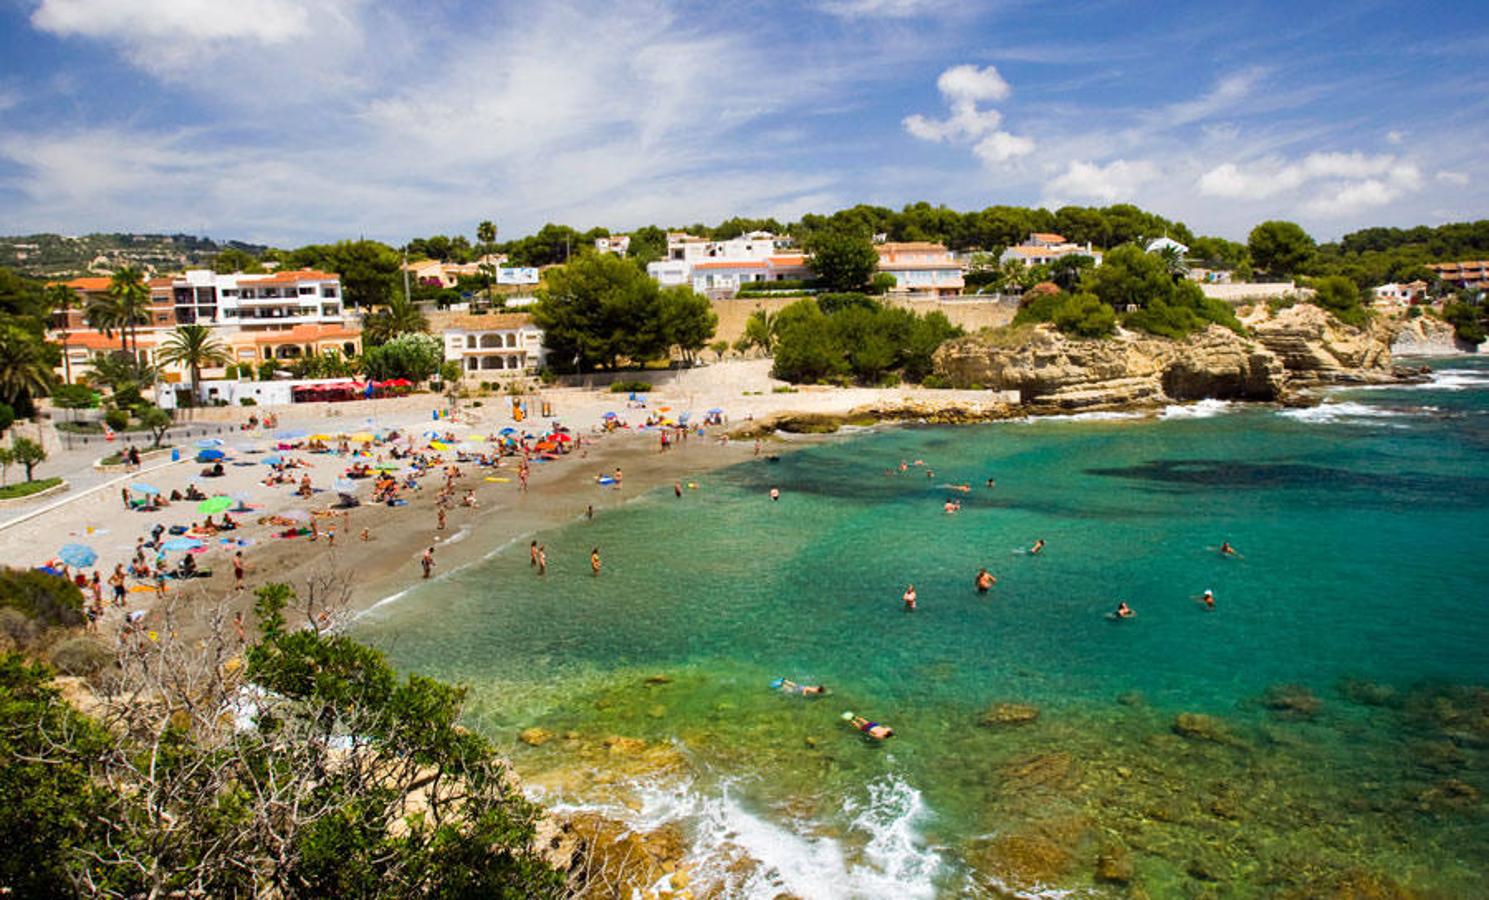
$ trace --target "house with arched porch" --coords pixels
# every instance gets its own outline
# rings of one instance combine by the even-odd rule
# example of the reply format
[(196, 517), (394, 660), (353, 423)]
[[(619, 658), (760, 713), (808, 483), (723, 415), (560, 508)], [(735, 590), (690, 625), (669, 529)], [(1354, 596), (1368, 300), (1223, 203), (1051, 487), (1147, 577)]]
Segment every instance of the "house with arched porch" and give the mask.
[(532, 323), (530, 316), (516, 313), (492, 313), (484, 315), (464, 314), (436, 314), (431, 317), (431, 330), (441, 334), (445, 345), (445, 359), (459, 362), (464, 378), (489, 381), (512, 376), (530, 376), (536, 374), (546, 360), (542, 330)]

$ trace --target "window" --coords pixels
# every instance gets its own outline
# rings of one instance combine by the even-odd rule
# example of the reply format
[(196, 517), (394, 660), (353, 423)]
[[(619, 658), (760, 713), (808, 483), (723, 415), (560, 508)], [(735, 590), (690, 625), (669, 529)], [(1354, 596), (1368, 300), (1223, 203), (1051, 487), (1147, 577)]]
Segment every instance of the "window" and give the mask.
[(335, 285), (323, 285), (321, 289), (321, 296), (324, 298), (334, 298), (338, 296), (337, 289)]
[(298, 289), (298, 294), (303, 296), (306, 295), (315, 295), (315, 288), (312, 286), (300, 286)]
[(466, 349), (473, 349), (477, 348), (477, 337), (474, 335), (466, 335)]

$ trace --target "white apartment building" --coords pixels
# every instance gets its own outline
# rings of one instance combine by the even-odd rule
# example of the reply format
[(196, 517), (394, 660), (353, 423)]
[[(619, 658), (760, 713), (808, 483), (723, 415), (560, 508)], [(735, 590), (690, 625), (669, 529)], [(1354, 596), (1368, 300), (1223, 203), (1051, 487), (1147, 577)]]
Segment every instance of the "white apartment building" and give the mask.
[(669, 233), (666, 259), (648, 264), (647, 273), (663, 285), (690, 285), (694, 290), (715, 298), (731, 297), (744, 285), (751, 282), (805, 279), (812, 275), (800, 253), (787, 252), (794, 244), (789, 238), (758, 230), (729, 240), (716, 241), (683, 233)]
[(508, 376), (535, 375), (547, 359), (543, 343), (543, 331), (533, 324), (529, 315), (509, 313), (493, 313), (484, 315), (456, 314), (437, 314), (431, 318), (431, 328), (442, 335), (445, 346), (445, 359), (459, 362), (464, 378), (486, 380)]
[(1074, 254), (1082, 254), (1092, 257), (1097, 265), (1101, 264), (1102, 254), (1094, 250), (1089, 242), (1083, 245), (1068, 241), (1061, 235), (1053, 233), (1032, 233), (1022, 244), (1007, 248), (999, 258), (1000, 264), (1016, 260), (1028, 267), (1039, 265), (1049, 265), (1062, 257)]

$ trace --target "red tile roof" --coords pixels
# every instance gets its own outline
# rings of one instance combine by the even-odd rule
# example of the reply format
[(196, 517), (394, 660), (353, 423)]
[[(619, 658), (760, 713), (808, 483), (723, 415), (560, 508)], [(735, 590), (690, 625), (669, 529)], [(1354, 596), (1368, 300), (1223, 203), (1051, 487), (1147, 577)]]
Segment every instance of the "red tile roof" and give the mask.
[(330, 281), (339, 279), (339, 275), (313, 270), (291, 270), (260, 276), (256, 275), (239, 277), (239, 284), (267, 285), (274, 284), (295, 283), (309, 281)]
[(78, 290), (92, 292), (106, 291), (109, 287), (111, 282), (111, 277), (81, 277), (65, 282), (66, 286)]
[[(65, 344), (70, 349), (76, 348), (92, 350), (119, 350), (121, 345), (121, 337), (117, 331), (112, 337), (107, 337), (97, 331), (78, 331), (65, 334)], [(153, 348), (156, 341), (142, 334), (139, 338), (139, 346), (143, 348)], [(64, 343), (64, 335), (58, 335), (52, 340), (60, 346)]]
[(729, 269), (762, 268), (766, 265), (763, 260), (743, 260), (741, 261), (725, 261), (699, 262), (694, 264), (693, 269)]
[(322, 340), (356, 338), (360, 336), (360, 331), (334, 325), (304, 324), (294, 326), (287, 331), (255, 332), (243, 333), (243, 338), (251, 337), (255, 344), (301, 343)]
[(1066, 243), (1066, 237), (1056, 233), (1031, 233), (1031, 239), (1049, 243)]

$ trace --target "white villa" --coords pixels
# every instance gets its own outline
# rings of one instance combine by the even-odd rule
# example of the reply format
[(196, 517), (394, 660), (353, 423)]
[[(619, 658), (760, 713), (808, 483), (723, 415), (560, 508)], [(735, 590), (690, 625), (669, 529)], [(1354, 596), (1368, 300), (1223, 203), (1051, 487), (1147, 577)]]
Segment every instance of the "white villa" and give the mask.
[(1372, 305), (1382, 309), (1401, 308), (1420, 302), (1425, 298), (1429, 285), (1424, 281), (1419, 280), (1407, 283), (1388, 283), (1372, 288)]
[(595, 250), (602, 253), (613, 253), (620, 256), (624, 256), (628, 254), (631, 236), (622, 234), (596, 238), (595, 243)]
[(1089, 242), (1083, 246), (1066, 240), (1062, 235), (1051, 233), (1032, 233), (1022, 244), (1007, 248), (999, 259), (1000, 264), (1015, 260), (1029, 267), (1040, 265), (1049, 265), (1063, 257), (1075, 254), (1080, 254), (1092, 257), (1097, 265), (1101, 264), (1102, 254), (1094, 250)]
[(456, 314), (436, 314), (431, 317), (431, 328), (442, 335), (446, 359), (458, 361), (466, 378), (486, 380), (508, 376), (535, 375), (546, 359), (542, 330), (532, 323), (528, 314), (493, 313), (484, 315)]
[(692, 289), (715, 299), (731, 297), (748, 283), (804, 279), (811, 275), (802, 254), (787, 251), (793, 244), (790, 239), (759, 230), (725, 241), (714, 241), (683, 233), (668, 234), (668, 253), (665, 259), (648, 264), (647, 273), (664, 286), (689, 285)]

